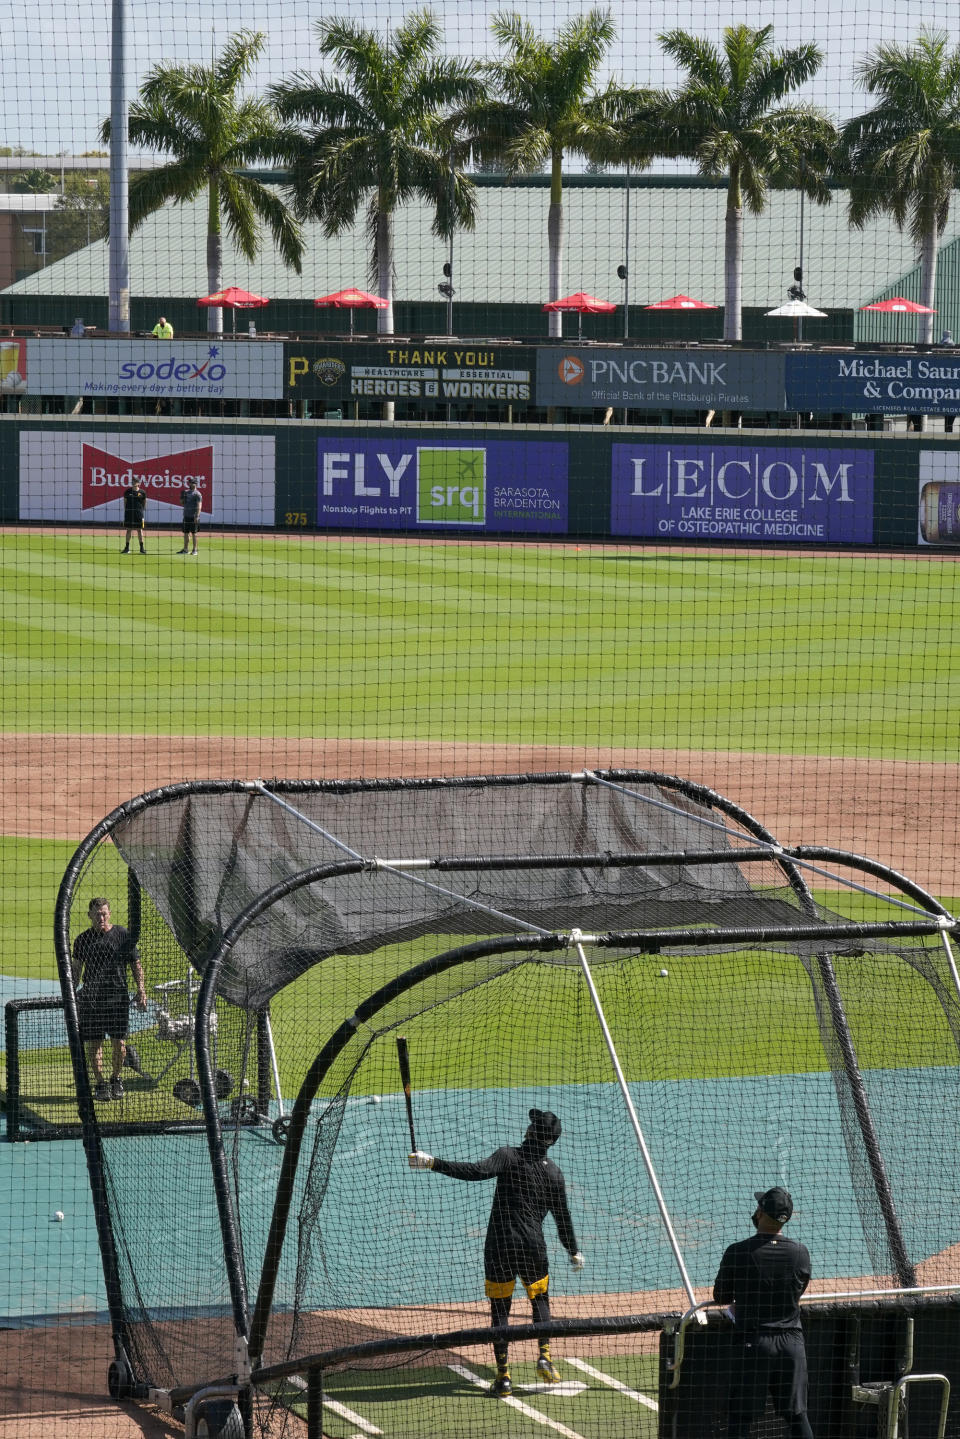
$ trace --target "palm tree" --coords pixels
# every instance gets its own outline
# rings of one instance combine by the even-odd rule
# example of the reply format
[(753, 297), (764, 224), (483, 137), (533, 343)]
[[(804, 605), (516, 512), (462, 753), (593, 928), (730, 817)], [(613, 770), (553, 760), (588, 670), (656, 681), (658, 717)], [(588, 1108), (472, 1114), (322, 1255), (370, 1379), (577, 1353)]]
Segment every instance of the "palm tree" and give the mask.
[[(504, 163), (508, 173), (533, 173), (549, 163), (551, 180), (548, 219), (548, 300), (560, 299), (563, 267), (563, 162), (567, 153), (576, 153), (601, 164), (617, 158), (617, 120), (647, 92), (621, 90), (611, 82), (601, 91), (595, 90), (596, 75), (617, 33), (610, 12), (593, 9), (561, 26), (554, 39), (542, 38), (519, 13), (498, 13), (492, 21), (492, 31), (506, 54), (485, 66), (494, 94), (469, 108), (458, 118), (480, 165)], [(550, 335), (562, 335), (562, 314), (550, 313)]]
[(333, 236), (352, 226), (365, 200), (372, 247), (372, 273), (379, 296), (388, 302), (377, 314), (380, 333), (393, 333), (394, 214), (397, 207), (415, 196), (427, 201), (434, 209), (433, 233), (448, 238), (454, 227), (472, 228), (475, 221), (475, 188), (461, 170), (451, 171), (450, 111), (476, 99), (483, 89), (472, 66), (463, 60), (437, 58), (442, 36), (437, 20), (427, 10), (411, 12), (386, 38), (347, 19), (316, 22), (320, 53), (331, 60), (346, 78), (299, 72), (271, 88), (271, 97), (282, 119), (307, 125), (306, 133), (292, 140), (291, 186), (299, 215), (321, 219), (326, 235)]
[[(222, 288), (222, 234), (224, 225), (237, 248), (250, 262), (257, 258), (261, 243), (259, 222), (266, 224), (285, 263), (300, 274), (303, 249), (302, 228), (277, 194), (242, 171), (254, 164), (286, 161), (287, 143), (272, 107), (260, 99), (241, 96), (238, 91), (265, 45), (264, 34), (239, 31), (228, 40), (221, 55), (210, 66), (159, 64), (149, 72), (129, 113), (129, 136), (131, 143), (174, 156), (169, 164), (138, 174), (129, 186), (130, 231), (170, 200), (185, 204), (206, 191), (208, 199), (207, 280), (210, 294)], [(222, 329), (222, 308), (208, 310), (208, 329), (218, 334)], [(109, 120), (101, 128), (103, 140), (110, 140)]]
[(742, 339), (742, 272), (744, 203), (754, 215), (764, 211), (770, 185), (795, 185), (821, 204), (830, 199), (824, 176), (836, 135), (831, 121), (811, 105), (780, 105), (782, 98), (817, 73), (824, 57), (813, 43), (775, 51), (770, 47), (771, 25), (757, 29), (740, 25), (724, 29), (722, 48), (677, 28), (658, 37), (666, 53), (687, 71), (687, 80), (658, 118), (661, 153), (695, 159), (702, 174), (714, 178), (726, 175), (724, 340)]
[[(841, 156), (849, 186), (849, 220), (860, 229), (872, 218), (887, 211), (901, 230), (907, 226), (919, 249), (921, 272), (921, 303), (934, 309), (939, 244), (948, 219), (951, 194), (960, 174), (960, 48), (949, 50), (947, 33), (922, 30), (914, 45), (880, 44), (858, 68), (858, 84), (879, 99), (873, 109), (848, 121), (841, 132)], [(932, 343), (934, 315), (919, 315), (918, 339), (922, 343)]]

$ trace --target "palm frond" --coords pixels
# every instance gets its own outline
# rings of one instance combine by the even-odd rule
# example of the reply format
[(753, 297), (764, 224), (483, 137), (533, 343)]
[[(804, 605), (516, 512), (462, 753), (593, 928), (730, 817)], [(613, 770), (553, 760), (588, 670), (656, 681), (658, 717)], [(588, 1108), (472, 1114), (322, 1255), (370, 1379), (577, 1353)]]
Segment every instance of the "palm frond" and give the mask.
[(726, 86), (727, 76), (722, 59), (716, 47), (704, 38), (692, 35), (678, 28), (658, 35), (658, 40), (667, 55), (688, 72), (691, 80), (708, 89), (718, 92)]
[(131, 233), (139, 228), (147, 218), (168, 202), (187, 203), (195, 199), (204, 189), (208, 181), (207, 170), (196, 165), (188, 165), (178, 161), (139, 173), (130, 181), (128, 199), (129, 225)]

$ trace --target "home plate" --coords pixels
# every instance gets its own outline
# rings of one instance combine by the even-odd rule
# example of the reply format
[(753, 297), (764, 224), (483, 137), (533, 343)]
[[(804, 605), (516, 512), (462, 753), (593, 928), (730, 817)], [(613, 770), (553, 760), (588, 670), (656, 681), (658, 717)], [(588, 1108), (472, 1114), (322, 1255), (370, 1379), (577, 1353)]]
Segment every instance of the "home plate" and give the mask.
[(513, 1392), (523, 1394), (550, 1394), (565, 1397), (576, 1397), (587, 1389), (588, 1385), (579, 1381), (562, 1381), (558, 1383), (539, 1382), (530, 1384), (518, 1384), (514, 1386)]

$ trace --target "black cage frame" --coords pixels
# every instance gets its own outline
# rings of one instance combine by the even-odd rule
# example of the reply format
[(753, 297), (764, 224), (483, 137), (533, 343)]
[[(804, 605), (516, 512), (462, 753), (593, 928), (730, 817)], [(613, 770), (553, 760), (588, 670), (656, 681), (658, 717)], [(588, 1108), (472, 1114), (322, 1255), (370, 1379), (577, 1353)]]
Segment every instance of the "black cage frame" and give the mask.
[[(435, 975), (481, 957), (507, 953), (561, 952), (575, 943), (569, 932), (508, 934), (443, 950), (375, 991), (336, 1027), (310, 1066), (290, 1114), (265, 1256), (252, 1305), (243, 1264), (208, 1030), (220, 973), (232, 949), (255, 921), (280, 900), (321, 881), (396, 863), (358, 858), (306, 868), (262, 891), (231, 921), (207, 963), (198, 994), (194, 1038), (197, 1072), (238, 1355), (235, 1373), (161, 1393), (133, 1371), (129, 1360), (128, 1317), (121, 1291), (117, 1250), (105, 1185), (101, 1133), (88, 1080), (71, 973), (70, 919), (73, 896), (89, 857), (120, 823), (144, 808), (188, 797), (261, 792), (287, 797), (326, 791), (333, 794), (427, 789), (609, 782), (653, 785), (720, 812), (743, 831), (744, 847), (636, 854), (482, 855), (420, 859), (420, 872), (497, 869), (774, 863), (795, 895), (803, 923), (762, 927), (614, 931), (588, 937), (591, 946), (652, 954), (691, 946), (763, 946), (816, 941), (816, 961), (829, 999), (831, 1023), (839, 1047), (900, 1287), (910, 1290), (918, 1283), (902, 1234), (831, 960), (831, 950), (856, 953), (874, 939), (891, 941), (959, 935), (960, 922), (927, 890), (881, 862), (826, 845), (783, 846), (757, 818), (709, 787), (660, 771), (620, 769), (446, 778), (336, 781), (191, 781), (150, 791), (117, 807), (85, 837), (70, 860), (59, 889), (53, 926), (57, 960), (115, 1351), (108, 1381), (111, 1394), (159, 1403), (181, 1419), (201, 1393), (236, 1396), (242, 1432), (250, 1433), (252, 1392), (263, 1379), (298, 1373), (308, 1375), (312, 1433), (319, 1434), (323, 1369), (346, 1354), (319, 1354), (264, 1368), (261, 1362), (310, 1106), (327, 1072), (356, 1030), (397, 997)], [(840, 865), (889, 886), (929, 916), (902, 921), (823, 923), (801, 868), (807, 865)], [(444, 1346), (454, 1337), (425, 1334), (387, 1344), (391, 1352)], [(615, 1321), (620, 1332), (662, 1327), (680, 1317), (656, 1315)], [(610, 1333), (609, 1320), (582, 1324), (554, 1320), (550, 1333)], [(511, 1325), (511, 1338), (535, 1336), (539, 1327)], [(469, 1330), (470, 1342), (489, 1342), (493, 1329)]]

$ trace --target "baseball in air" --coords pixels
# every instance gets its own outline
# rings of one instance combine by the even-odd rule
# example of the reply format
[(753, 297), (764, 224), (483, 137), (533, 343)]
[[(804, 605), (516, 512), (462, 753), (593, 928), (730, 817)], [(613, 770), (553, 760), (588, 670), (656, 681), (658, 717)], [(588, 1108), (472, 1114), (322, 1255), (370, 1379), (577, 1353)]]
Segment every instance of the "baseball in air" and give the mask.
[(63, 1222), (65, 1217), (63, 1211), (57, 1210), (54, 1214), (53, 1218), (57, 1222)]
[(659, 972), (659, 977), (668, 977), (669, 971), (665, 968), (661, 968)]
[(381, 1101), (379, 1095), (371, 1095), (368, 1102), (372, 1105), (378, 1105)]

